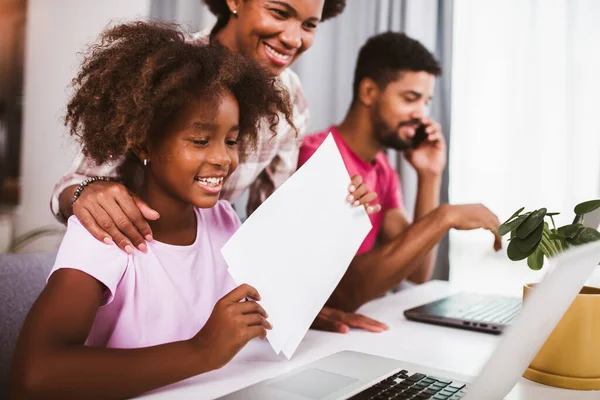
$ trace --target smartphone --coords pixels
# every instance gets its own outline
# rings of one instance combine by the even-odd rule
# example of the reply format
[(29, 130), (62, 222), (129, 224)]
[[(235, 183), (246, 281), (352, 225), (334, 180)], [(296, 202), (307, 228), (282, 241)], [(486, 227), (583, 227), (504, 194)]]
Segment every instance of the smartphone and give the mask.
[(415, 132), (415, 134), (411, 141), (411, 148), (414, 149), (416, 148), (426, 140), (428, 136), (426, 132), (426, 127), (425, 125), (421, 123), (417, 128)]

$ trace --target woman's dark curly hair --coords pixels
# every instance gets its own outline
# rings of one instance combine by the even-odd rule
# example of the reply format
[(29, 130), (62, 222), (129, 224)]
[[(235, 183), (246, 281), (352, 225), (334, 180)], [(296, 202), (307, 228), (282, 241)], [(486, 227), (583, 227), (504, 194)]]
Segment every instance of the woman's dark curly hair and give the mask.
[(80, 139), (83, 152), (98, 163), (103, 163), (111, 159), (127, 155), (152, 140), (160, 140), (168, 123), (174, 119), (191, 98), (218, 98), (229, 90), (239, 102), (239, 142), (240, 160), (256, 144), (260, 122), (265, 119), (274, 135), (281, 114), (293, 128), (292, 108), (288, 94), (275, 78), (251, 60), (231, 53), (219, 43), (201, 45), (188, 43), (176, 26), (157, 22), (135, 22), (117, 26), (103, 32), (98, 43), (92, 46), (84, 59), (81, 70), (73, 82), (74, 94), (67, 107), (65, 124), (70, 127), (70, 133)]
[[(231, 12), (225, 0), (203, 0), (209, 9), (217, 18), (217, 22), (212, 30), (211, 35), (213, 35), (226, 25), (231, 15)], [(346, 0), (325, 0), (322, 13), (321, 21), (325, 21), (329, 19), (333, 18), (342, 13), (346, 5)]]

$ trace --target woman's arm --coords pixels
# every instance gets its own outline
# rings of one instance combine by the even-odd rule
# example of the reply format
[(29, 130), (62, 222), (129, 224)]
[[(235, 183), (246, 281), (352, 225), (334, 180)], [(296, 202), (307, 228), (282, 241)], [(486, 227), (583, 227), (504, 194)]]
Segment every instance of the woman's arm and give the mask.
[[(264, 310), (256, 308), (253, 312), (245, 309), (241, 312), (240, 307), (261, 307), (253, 301), (247, 304), (231, 301), (241, 296), (258, 296), (253, 290), (240, 287), (219, 301), (205, 327), (193, 339), (145, 348), (133, 349), (114, 349), (85, 347), (84, 343), (91, 329), (105, 289), (97, 280), (81, 271), (72, 269), (60, 269), (54, 273), (27, 317), (21, 332), (13, 360), (11, 389), (14, 399), (55, 398), (127, 398), (222, 366), (252, 338), (262, 336), (264, 332), (264, 321), (260, 319)], [(234, 340), (230, 334), (219, 342), (213, 332), (220, 329), (241, 332)], [(241, 316), (255, 319), (256, 325), (246, 328), (236, 325)]]
[(50, 206), (53, 213), (59, 222), (66, 224), (67, 220), (73, 213), (70, 201), (77, 186), (86, 179), (95, 176), (105, 176), (114, 178), (118, 178), (118, 169), (123, 160), (119, 160), (114, 163), (106, 163), (101, 165), (97, 165), (92, 161), (79, 152), (75, 157), (69, 169), (54, 187), (51, 196)]
[[(134, 246), (142, 251), (146, 249), (146, 240), (151, 240), (152, 232), (147, 221), (159, 218), (158, 213), (150, 208), (145, 202), (129, 192), (125, 186), (114, 182), (95, 182), (87, 186), (73, 206), (72, 201), (75, 191), (84, 180), (97, 176), (113, 178), (119, 178), (119, 169), (124, 162), (121, 157), (114, 162), (97, 165), (92, 161), (79, 152), (69, 170), (54, 187), (51, 198), (51, 209), (58, 221), (65, 223), (71, 215), (76, 215), (88, 231), (99, 241), (113, 241), (124, 251), (131, 253)], [(130, 245), (130, 251), (126, 250)]]

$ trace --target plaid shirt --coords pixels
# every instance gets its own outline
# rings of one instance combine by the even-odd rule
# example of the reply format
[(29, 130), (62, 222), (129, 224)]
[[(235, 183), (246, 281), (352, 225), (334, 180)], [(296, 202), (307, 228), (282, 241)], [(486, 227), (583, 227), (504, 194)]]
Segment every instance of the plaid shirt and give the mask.
[[(307, 104), (299, 78), (289, 67), (281, 73), (280, 79), (290, 94), (293, 105), (293, 121), (298, 131), (298, 136), (282, 117), (274, 137), (267, 124), (262, 125), (255, 153), (249, 154), (245, 162), (238, 167), (225, 184), (221, 193), (221, 198), (231, 201), (236, 200), (245, 190), (249, 188), (249, 195), (247, 207), (248, 216), (296, 170), (300, 145), (307, 128), (309, 113)], [(59, 210), (59, 194), (69, 186), (79, 184), (85, 179), (95, 176), (102, 176), (118, 178), (118, 169), (124, 158), (112, 162), (98, 165), (80, 153), (75, 158), (71, 167), (55, 186), (52, 194), (50, 207), (57, 219), (65, 224), (66, 220)], [(193, 36), (193, 40), (205, 42), (208, 36), (206, 32), (202, 32)]]

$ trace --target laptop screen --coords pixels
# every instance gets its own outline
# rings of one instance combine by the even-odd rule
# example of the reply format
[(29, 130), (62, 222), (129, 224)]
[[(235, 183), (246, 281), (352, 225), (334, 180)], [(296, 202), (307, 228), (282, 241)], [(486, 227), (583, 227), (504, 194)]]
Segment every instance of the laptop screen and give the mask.
[(520, 314), (504, 333), (501, 341), (469, 390), (465, 399), (488, 399), (493, 392), (493, 398), (503, 398), (510, 392), (569, 307), (600, 260), (600, 242), (594, 242), (574, 247), (550, 260), (551, 267), (541, 282), (535, 286), (524, 303)]

